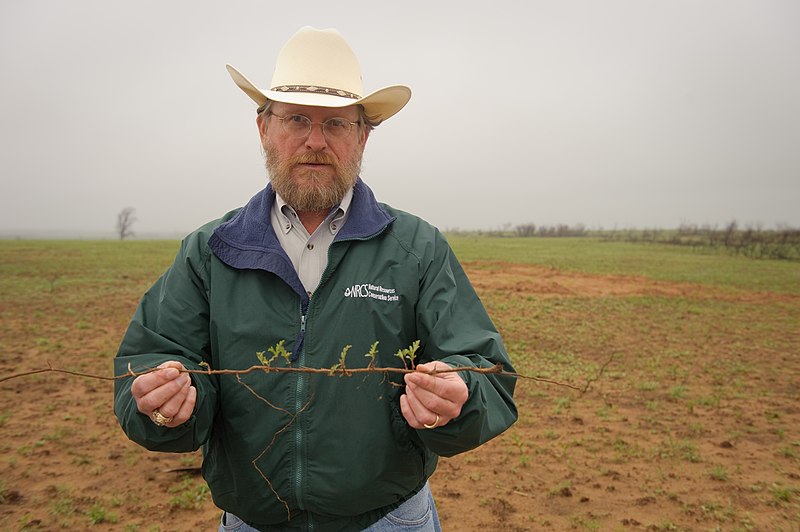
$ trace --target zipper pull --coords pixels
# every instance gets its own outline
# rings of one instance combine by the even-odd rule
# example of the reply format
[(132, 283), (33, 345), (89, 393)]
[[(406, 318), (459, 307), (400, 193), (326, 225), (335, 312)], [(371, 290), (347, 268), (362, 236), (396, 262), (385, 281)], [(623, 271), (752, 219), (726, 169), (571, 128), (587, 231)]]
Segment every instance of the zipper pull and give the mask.
[(301, 319), (300, 330), (293, 353), (291, 359), (292, 362), (298, 360), (301, 351), (303, 347), (304, 338), (306, 327), (306, 315), (301, 313)]

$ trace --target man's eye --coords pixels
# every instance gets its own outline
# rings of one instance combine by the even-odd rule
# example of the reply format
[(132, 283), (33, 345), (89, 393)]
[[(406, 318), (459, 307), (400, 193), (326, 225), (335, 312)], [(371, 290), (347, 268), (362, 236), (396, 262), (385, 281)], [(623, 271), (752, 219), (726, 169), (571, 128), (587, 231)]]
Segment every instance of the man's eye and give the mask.
[(327, 126), (331, 128), (346, 128), (349, 123), (341, 118), (332, 118), (326, 121)]
[(288, 122), (292, 123), (293, 124), (305, 124), (308, 120), (309, 119), (302, 115), (292, 115), (288, 117)]

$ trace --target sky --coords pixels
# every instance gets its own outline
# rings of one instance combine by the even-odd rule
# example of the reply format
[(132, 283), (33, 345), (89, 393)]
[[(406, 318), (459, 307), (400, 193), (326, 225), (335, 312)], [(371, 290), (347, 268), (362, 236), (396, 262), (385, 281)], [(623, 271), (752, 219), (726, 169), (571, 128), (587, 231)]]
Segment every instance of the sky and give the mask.
[(582, 224), (588, 228), (674, 228), (682, 224), (717, 225), (800, 226), (800, 2), (793, 0), (538, 0), (360, 2), (174, 1), (0, 0), (0, 235), (114, 235), (117, 214), (125, 207), (135, 208), (137, 234), (183, 234), (244, 204), (267, 183), (255, 122), (255, 104), (233, 84), (224, 67), (229, 62), (260, 87), (268, 88), (278, 51), (295, 31), (304, 25), (339, 29), (359, 58), (366, 92), (397, 83), (409, 85), (414, 93), (407, 107), (373, 131), (366, 148), (361, 175), (382, 202), (418, 215), (444, 230), (489, 230), (525, 224)]

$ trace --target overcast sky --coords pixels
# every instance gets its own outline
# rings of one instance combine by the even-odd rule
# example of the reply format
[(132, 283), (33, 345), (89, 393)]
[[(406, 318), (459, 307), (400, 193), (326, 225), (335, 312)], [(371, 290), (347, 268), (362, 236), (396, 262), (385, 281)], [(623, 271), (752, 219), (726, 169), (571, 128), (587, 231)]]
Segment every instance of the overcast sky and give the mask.
[(255, 104), (234, 85), (223, 66), (230, 62), (259, 86), (268, 87), (279, 48), (302, 25), (339, 28), (360, 59), (366, 92), (397, 82), (414, 90), (409, 106), (375, 130), (366, 148), (362, 176), (381, 200), (421, 216), (442, 229), (492, 229), (508, 224), (583, 224), (590, 228), (675, 227), (681, 224), (800, 224), (800, 3), (795, 0), (617, 0), (337, 2), (0, 0), (0, 234), (59, 230), (78, 234), (113, 233), (117, 213), (127, 205), (136, 208), (137, 233), (184, 233), (243, 204), (267, 183), (254, 120)]

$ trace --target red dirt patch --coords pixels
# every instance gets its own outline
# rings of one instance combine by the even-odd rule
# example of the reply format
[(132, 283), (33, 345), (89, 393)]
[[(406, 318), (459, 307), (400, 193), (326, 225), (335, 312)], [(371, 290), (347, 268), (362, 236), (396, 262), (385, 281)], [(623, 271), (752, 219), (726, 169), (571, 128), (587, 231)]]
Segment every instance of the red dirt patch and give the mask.
[(697, 284), (660, 281), (641, 276), (623, 275), (592, 275), (584, 273), (559, 270), (540, 265), (507, 263), (496, 261), (488, 262), (466, 262), (464, 267), (477, 291), (505, 291), (521, 293), (538, 297), (607, 297), (648, 296), (679, 297), (695, 299), (712, 299), (739, 302), (770, 302), (783, 301), (800, 303), (800, 295), (737, 290), (724, 290)]

